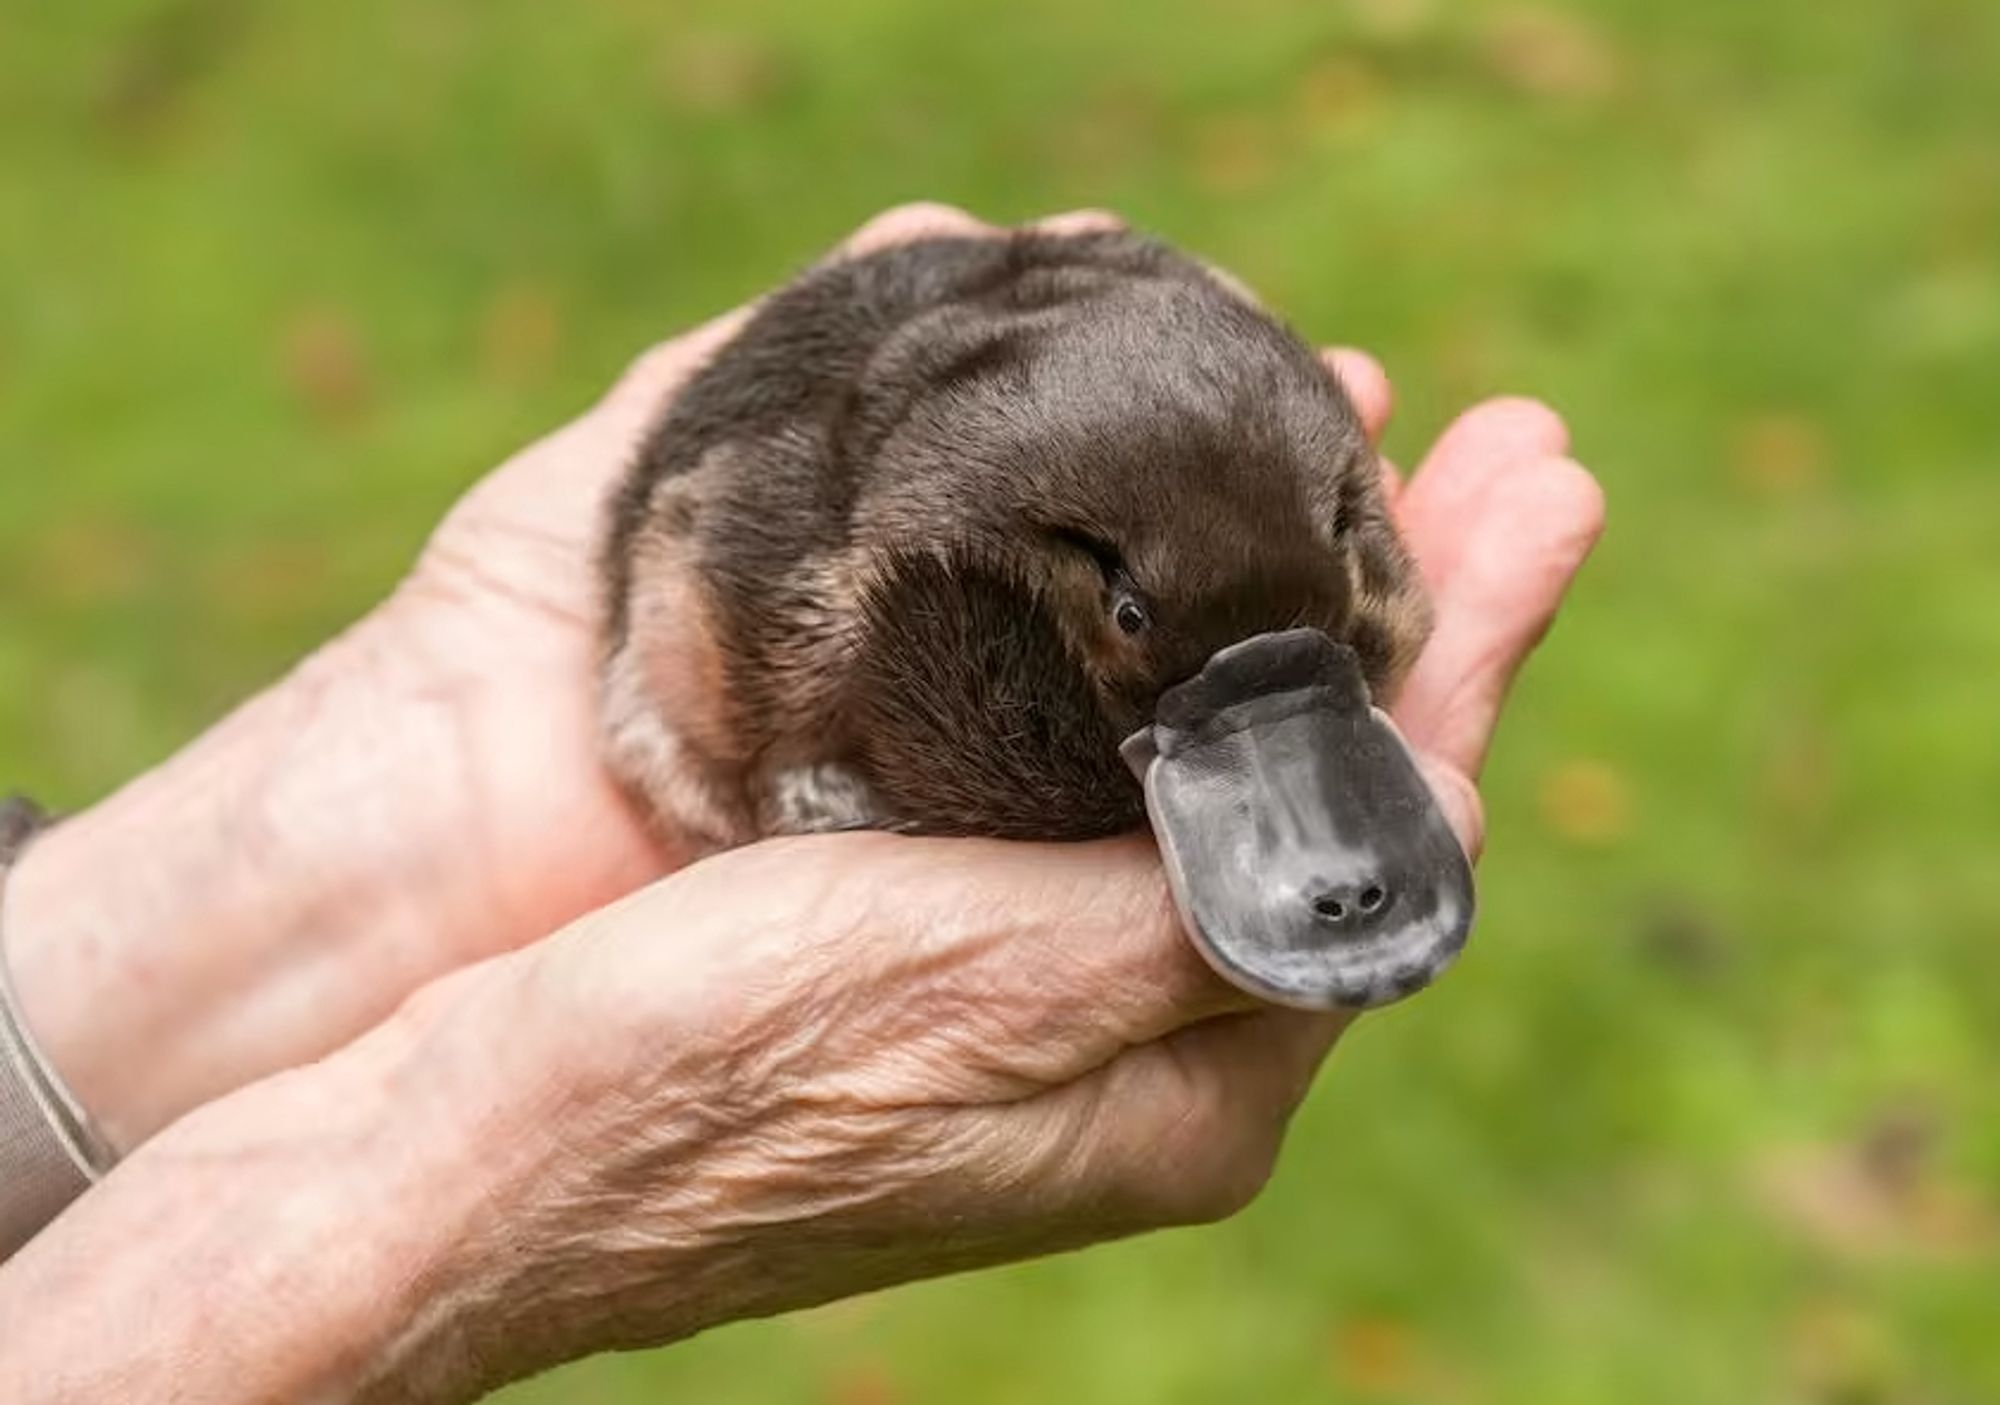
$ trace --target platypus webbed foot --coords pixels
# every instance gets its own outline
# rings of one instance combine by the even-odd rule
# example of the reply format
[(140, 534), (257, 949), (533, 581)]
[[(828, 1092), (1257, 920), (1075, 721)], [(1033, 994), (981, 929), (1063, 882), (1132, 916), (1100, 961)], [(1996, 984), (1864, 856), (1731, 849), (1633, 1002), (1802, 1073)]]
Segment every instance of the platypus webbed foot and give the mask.
[(1122, 751), (1145, 788), (1147, 809), (1184, 923), (1204, 956), (1232, 983), (1269, 1001), (1306, 1008), (1367, 1007), (1390, 1003), (1428, 985), (1452, 963), (1467, 939), (1475, 910), (1471, 866), (1396, 729), (1371, 702), (1355, 652), (1316, 630), (1302, 629), (1256, 636), (1218, 651), (1198, 675), (1162, 694), (1153, 724), (1128, 739)]

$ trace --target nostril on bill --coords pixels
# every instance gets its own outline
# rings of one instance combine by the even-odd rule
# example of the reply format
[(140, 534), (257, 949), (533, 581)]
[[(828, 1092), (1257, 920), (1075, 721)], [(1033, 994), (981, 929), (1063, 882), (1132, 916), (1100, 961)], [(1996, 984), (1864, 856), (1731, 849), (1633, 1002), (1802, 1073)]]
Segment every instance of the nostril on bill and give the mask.
[(1321, 921), (1332, 926), (1352, 928), (1377, 916), (1391, 905), (1392, 895), (1387, 886), (1377, 880), (1361, 884), (1345, 885), (1321, 891), (1310, 900), (1313, 911)]

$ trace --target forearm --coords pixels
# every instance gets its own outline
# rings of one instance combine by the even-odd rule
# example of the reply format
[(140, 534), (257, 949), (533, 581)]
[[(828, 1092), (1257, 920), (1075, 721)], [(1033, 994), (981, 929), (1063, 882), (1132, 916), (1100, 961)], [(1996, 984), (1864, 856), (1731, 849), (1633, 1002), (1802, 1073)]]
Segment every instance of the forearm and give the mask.
[[(23, 1012), (50, 1059), (118, 1146), (128, 1149), (181, 1112), (237, 1084), (246, 1059), (260, 1073), (321, 1052), (328, 1030), (358, 1031), (384, 1014), (373, 973), (422, 945), (401, 940), (416, 917), (410, 898), (431, 886), (395, 881), (418, 863), (406, 837), (395, 841), (375, 817), (388, 798), (405, 807), (425, 801), (393, 786), (427, 749), (444, 750), (444, 719), (430, 738), (410, 725), (419, 681), (394, 677), (392, 662), (372, 647), (372, 621), (328, 647), (168, 762), (40, 838), (13, 874), (1, 933)], [(401, 713), (395, 725), (372, 728), (393, 696)]]
[(530, 948), (443, 977), (345, 1050), (207, 1105), (156, 1136), (0, 1272), (0, 1398), (12, 1402), (453, 1402), (588, 1351), (672, 1342), (714, 1324), (1232, 1211), (1267, 1176), (1283, 1124), (1338, 1026), (1289, 1013), (1250, 1013), (1189, 948), (1144, 845), (1034, 846), (844, 835), (750, 847), (701, 863)]
[[(118, 1147), (128, 1150), (187, 1110), (252, 1080), (327, 1054), (382, 1018), (410, 991), (447, 970), (530, 941), (656, 874), (667, 857), (645, 844), (612, 797), (561, 776), (546, 779), (541, 810), (492, 799), (498, 780), (477, 767), (482, 751), (504, 750), (515, 790), (533, 790), (544, 766), (542, 737), (496, 748), (490, 712), (515, 683), (506, 670), (552, 667), (533, 657), (470, 660), (426, 635), (425, 616), (392, 601), (166, 763), (39, 838), (11, 877), (1, 934), (25, 1018), (56, 1069)], [(550, 721), (585, 738), (565, 749), (589, 754), (587, 697), (575, 717)]]
[(552, 1123), (561, 1092), (528, 1037), (506, 1038), (510, 1017), (533, 1018), (510, 957), (452, 976), (408, 1010), (325, 1062), (262, 1082), (200, 1109), (151, 1141), (0, 1271), (0, 1399), (25, 1405), (61, 1402), (200, 1400), (218, 1405), (258, 1402), (463, 1399), (484, 1385), (485, 1366), (463, 1348), (455, 1314), (494, 1262), (493, 1244), (504, 1240), (510, 1186), (524, 1183), (550, 1152), (537, 1127)]
[(0, 1270), (0, 1397), (30, 1405), (103, 1400), (306, 1401), (343, 1398), (386, 1332), (385, 1314), (409, 1310), (408, 1285), (423, 1276), (432, 1250), (409, 1232), (412, 1225), (442, 1236), (455, 1211), (443, 1182), (412, 1147), (386, 1140), (377, 1101), (346, 1077), (354, 1061), (306, 1076), (342, 1096), (303, 1106), (295, 1080), (280, 1078), (199, 1111), (150, 1144)]

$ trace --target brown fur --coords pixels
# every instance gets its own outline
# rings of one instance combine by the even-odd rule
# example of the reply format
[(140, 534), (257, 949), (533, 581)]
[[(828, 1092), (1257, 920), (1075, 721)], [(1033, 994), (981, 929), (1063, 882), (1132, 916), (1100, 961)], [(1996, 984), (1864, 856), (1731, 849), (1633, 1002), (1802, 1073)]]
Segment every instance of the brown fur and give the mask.
[(1403, 675), (1429, 627), (1423, 592), (1385, 511), (1377, 462), (1344, 395), (1310, 348), (1195, 262), (1136, 235), (1019, 235), (1002, 240), (933, 240), (817, 269), (774, 297), (676, 400), (621, 491), (603, 561), (608, 587), (605, 718), (610, 766), (666, 825), (720, 846), (777, 831), (858, 826), (1026, 837), (1082, 837), (1137, 826), (1141, 799), (1115, 748), (1150, 717), (1155, 698), (1227, 643), (1270, 630), (1310, 624), (1354, 645), (1379, 697)]

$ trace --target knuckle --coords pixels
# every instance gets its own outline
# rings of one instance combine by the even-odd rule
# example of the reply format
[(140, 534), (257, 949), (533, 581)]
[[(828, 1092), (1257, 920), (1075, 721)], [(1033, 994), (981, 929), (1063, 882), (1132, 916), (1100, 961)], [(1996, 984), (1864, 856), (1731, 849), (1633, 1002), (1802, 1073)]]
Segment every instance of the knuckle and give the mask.
[(1248, 1208), (1269, 1182), (1275, 1160), (1263, 1147), (1251, 1142), (1233, 1142), (1220, 1145), (1184, 1164), (1183, 1175), (1163, 1177), (1163, 1184), (1170, 1188), (1166, 1202), (1158, 1207), (1166, 1212), (1165, 1224), (1183, 1226), (1223, 1223)]
[(1468, 857), (1476, 861), (1482, 854), (1485, 835), (1484, 807), (1477, 786), (1467, 774), (1440, 758), (1424, 753), (1418, 758), (1424, 777), (1451, 825)]
[(1266, 1115), (1263, 1109), (1234, 1106), (1201, 1084), (1190, 1084), (1170, 1114), (1172, 1124), (1137, 1148), (1121, 1169), (1120, 1194), (1139, 1220), (1148, 1226), (1160, 1228), (1212, 1224), (1231, 1218), (1252, 1204), (1268, 1182), (1274, 1167), (1284, 1119)]
[(1206, 1216), (1202, 1223), (1217, 1223), (1231, 1218), (1249, 1208), (1268, 1185), (1274, 1167), (1270, 1158), (1245, 1156), (1233, 1163), (1226, 1174), (1217, 1176), (1211, 1183), (1203, 1208)]

